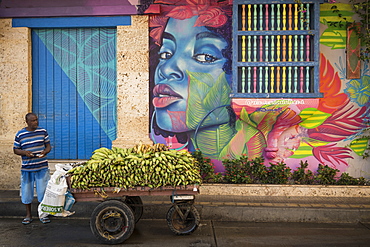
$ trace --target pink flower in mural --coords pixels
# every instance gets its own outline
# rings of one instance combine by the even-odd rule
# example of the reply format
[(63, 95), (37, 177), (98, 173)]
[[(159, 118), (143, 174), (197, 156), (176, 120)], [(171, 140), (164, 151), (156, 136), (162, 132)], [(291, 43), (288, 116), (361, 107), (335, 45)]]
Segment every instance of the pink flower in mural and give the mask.
[(349, 158), (353, 159), (353, 158), (350, 154), (350, 149), (342, 147), (335, 147), (335, 143), (331, 144), (328, 144), (324, 146), (320, 146), (316, 147), (313, 148), (313, 153), (315, 157), (320, 163), (324, 165), (328, 165), (330, 167), (341, 170), (341, 171), (345, 170), (348, 165), (347, 161), (345, 159)]

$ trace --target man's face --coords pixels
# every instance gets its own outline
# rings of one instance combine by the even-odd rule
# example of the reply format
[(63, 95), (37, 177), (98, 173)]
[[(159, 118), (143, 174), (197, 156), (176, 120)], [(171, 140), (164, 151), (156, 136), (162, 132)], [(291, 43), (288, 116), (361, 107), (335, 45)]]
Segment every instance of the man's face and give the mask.
[(34, 115), (30, 115), (26, 120), (27, 126), (28, 124), (28, 129), (31, 130), (35, 130), (38, 126), (38, 117)]

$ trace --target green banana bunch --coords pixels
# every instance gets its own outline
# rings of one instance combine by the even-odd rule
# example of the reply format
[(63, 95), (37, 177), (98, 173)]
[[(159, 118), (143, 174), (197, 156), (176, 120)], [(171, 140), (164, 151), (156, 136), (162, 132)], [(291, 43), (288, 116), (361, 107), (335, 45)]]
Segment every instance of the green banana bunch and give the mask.
[(144, 144), (140, 142), (140, 143), (134, 146), (132, 150), (134, 153), (141, 154), (154, 152), (167, 151), (170, 149), (165, 145), (160, 143), (153, 144), (155, 145)]
[(94, 151), (90, 159), (85, 163), (80, 166), (75, 167), (68, 172), (71, 177), (71, 187), (84, 190), (95, 187), (113, 187), (126, 188), (138, 186), (148, 186), (152, 188), (157, 188), (163, 186), (173, 186), (195, 184), (201, 184), (201, 178), (198, 164), (189, 152), (185, 150), (178, 151), (174, 150), (170, 150), (163, 144), (158, 144), (150, 145), (141, 143), (129, 149), (125, 148), (113, 147), (112, 149), (104, 148), (100, 148)]

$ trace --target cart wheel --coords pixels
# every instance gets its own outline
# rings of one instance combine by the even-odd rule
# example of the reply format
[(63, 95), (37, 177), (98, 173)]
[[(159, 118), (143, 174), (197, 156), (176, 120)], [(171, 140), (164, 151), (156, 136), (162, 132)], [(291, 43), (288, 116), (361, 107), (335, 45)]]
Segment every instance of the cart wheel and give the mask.
[(171, 231), (178, 235), (186, 235), (191, 233), (196, 230), (200, 223), (200, 216), (196, 208), (190, 203), (176, 203), (168, 210), (166, 218), (169, 227)]
[(135, 218), (135, 223), (136, 223), (141, 219), (143, 212), (143, 203), (140, 196), (127, 196), (125, 201), (132, 210)]
[(134, 216), (132, 211), (129, 206), (122, 202), (117, 200), (109, 200), (101, 203), (95, 208), (91, 216), (90, 223), (90, 227), (92, 232), (97, 239), (102, 242), (106, 244), (118, 244), (123, 242), (129, 238), (132, 234), (134, 230), (135, 225)]

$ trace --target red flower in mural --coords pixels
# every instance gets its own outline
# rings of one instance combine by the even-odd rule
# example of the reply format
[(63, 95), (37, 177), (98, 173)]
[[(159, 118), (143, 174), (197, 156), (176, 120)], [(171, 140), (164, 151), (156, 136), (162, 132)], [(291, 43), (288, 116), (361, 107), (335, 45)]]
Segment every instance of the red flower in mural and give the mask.
[(196, 6), (191, 6), (187, 5), (189, 6), (179, 6), (172, 9), (166, 16), (173, 18), (182, 20), (187, 19), (192, 17), (198, 13)]
[(157, 0), (153, 3), (158, 4), (164, 4), (171, 5), (169, 4), (173, 5), (178, 4), (176, 5), (181, 5), (181, 3), (186, 3), (186, 1), (180, 0)]
[(194, 26), (204, 26), (215, 27), (219, 27), (225, 24), (226, 23), (228, 18), (220, 8), (211, 6), (207, 6), (204, 10), (200, 10), (199, 13), (199, 17), (196, 22)]
[(335, 147), (335, 143), (331, 144), (328, 144), (324, 146), (320, 146), (316, 147), (313, 148), (313, 153), (315, 157), (320, 163), (324, 165), (328, 165), (330, 167), (341, 170), (340, 168), (342, 165), (347, 166), (348, 166), (348, 164), (345, 159), (348, 158), (354, 159), (353, 158), (350, 154), (349, 156), (351, 150), (349, 148), (339, 147)]
[(168, 17), (158, 16), (151, 16), (150, 19), (149, 26), (153, 28), (150, 32), (150, 36), (154, 39), (154, 42), (158, 45), (160, 45), (161, 37), (165, 27), (165, 25), (168, 19)]
[(150, 20), (149, 27), (163, 27), (166, 23), (168, 18), (161, 16), (150, 16)]
[(203, 5), (188, 5), (182, 6), (174, 7), (166, 16), (177, 19), (183, 20), (197, 15), (199, 16), (194, 26), (200, 26), (219, 27), (225, 24), (228, 18), (224, 12), (221, 8), (215, 6)]
[(211, 1), (213, 0), (157, 0), (153, 3), (158, 4), (175, 5), (179, 6), (180, 5), (211, 5), (212, 2), (216, 3), (216, 1), (215, 0)]
[[(198, 16), (198, 18), (194, 25), (195, 26), (222, 27), (226, 23), (228, 19), (227, 15), (231, 15), (231, 5), (226, 4), (219, 4), (215, 1), (207, 0), (160, 0), (154, 2), (156, 3), (150, 6), (153, 6), (160, 3), (162, 16), (158, 17), (151, 17), (150, 22), (150, 27), (154, 28), (150, 32), (150, 36), (154, 39), (157, 44), (160, 44), (160, 39), (166, 23), (168, 18), (172, 18), (182, 20), (190, 18), (194, 16)], [(211, 5), (213, 4), (217, 4), (217, 6)], [(222, 7), (220, 6), (225, 5)]]

